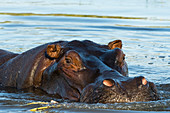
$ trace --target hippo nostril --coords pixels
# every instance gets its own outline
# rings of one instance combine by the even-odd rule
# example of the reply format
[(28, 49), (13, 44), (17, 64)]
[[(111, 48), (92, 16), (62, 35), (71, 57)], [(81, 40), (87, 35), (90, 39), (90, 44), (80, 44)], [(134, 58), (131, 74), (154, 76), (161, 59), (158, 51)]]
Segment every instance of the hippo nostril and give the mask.
[(142, 78), (142, 84), (145, 85), (147, 84), (147, 80), (144, 78)]
[(148, 82), (145, 77), (141, 76), (137, 77), (135, 77), (136, 82), (138, 87), (146, 86), (148, 83)]
[(106, 86), (111, 87), (115, 84), (113, 80), (111, 79), (105, 79), (104, 81), (103, 79), (103, 84)]

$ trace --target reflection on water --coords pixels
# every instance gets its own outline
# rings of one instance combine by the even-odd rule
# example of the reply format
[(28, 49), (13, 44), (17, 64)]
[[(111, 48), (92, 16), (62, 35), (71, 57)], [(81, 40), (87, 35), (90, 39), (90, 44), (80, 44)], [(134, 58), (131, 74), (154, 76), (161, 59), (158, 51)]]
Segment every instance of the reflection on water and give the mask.
[[(98, 103), (96, 104), (89, 104), (83, 103), (69, 102), (58, 99), (58, 101), (55, 97), (51, 97), (47, 95), (41, 91), (37, 90), (32, 91), (31, 89), (28, 93), (28, 91), (19, 91), (14, 89), (2, 90), (0, 92), (0, 110), (3, 112), (11, 112), (9, 111), (16, 112), (19, 110), (19, 111), (30, 112), (30, 110), (33, 111), (39, 111), (43, 110), (44, 111), (48, 111), (52, 112), (53, 111), (57, 112), (63, 110), (69, 110), (66, 112), (72, 112), (72, 110), (76, 109), (81, 111), (82, 110), (89, 110), (89, 112), (95, 112), (100, 109), (101, 110), (103, 110), (103, 112), (109, 112), (106, 110), (109, 110), (113, 112), (117, 112), (114, 110), (124, 110), (151, 111), (161, 111), (163, 110), (168, 111), (170, 110), (169, 108), (170, 104), (169, 102), (170, 96), (169, 89), (168, 89), (170, 85), (168, 84), (167, 84), (165, 85), (158, 86), (159, 90), (160, 90), (163, 92), (161, 96), (165, 99), (163, 99), (158, 101), (142, 102), (123, 103), (105, 104)], [(53, 103), (49, 101), (54, 100), (58, 102), (60, 103)]]
[(142, 112), (139, 110), (162, 110), (169, 111), (170, 95), (170, 91), (169, 87), (170, 81), (170, 38), (170, 18), (169, 11), (170, 1), (164, 0), (145, 0), (141, 1), (137, 0), (126, 1), (122, 0), (111, 0), (107, 1), (103, 0), (63, 0), (65, 1), (57, 0), (50, 1), (50, 0), (41, 1), (43, 0), (18, 0), (16, 1), (6, 0), (0, 2), (0, 48), (19, 53), (48, 42), (59, 40), (83, 40), (88, 39), (101, 44), (106, 44), (111, 41), (117, 39), (121, 39), (123, 42), (123, 50), (126, 55), (126, 59), (129, 65), (130, 76), (137, 76), (141, 75), (146, 77), (149, 80), (155, 82), (158, 87), (162, 100), (155, 102), (122, 103), (108, 104), (94, 104), (72, 103), (61, 100), (57, 100), (54, 98), (42, 93), (37, 93), (21, 91), (5, 90), (0, 90), (0, 112), (16, 112), (20, 111), (28, 112), (32, 108), (45, 106), (47, 105), (27, 105), (27, 103), (41, 101), (50, 102), (50, 100), (55, 100), (60, 102), (55, 108), (48, 109), (49, 112), (84, 112), (81, 110), (85, 110), (88, 112), (97, 112), (102, 109), (106, 112), (125, 112), (123, 110), (136, 110)]
[(110, 0), (106, 2), (105, 0), (51, 0), (28, 0), (30, 1), (22, 0), (13, 1), (11, 0), (5, 0), (3, 1), (1, 0), (0, 8), (0, 12), (25, 13), (50, 14), (48, 13), (57, 14), (81, 14), (86, 15), (84, 14), (95, 15), (115, 16), (134, 17), (140, 17), (159, 18), (169, 19), (170, 15), (169, 14), (169, 10), (166, 10), (170, 7), (170, 2), (166, 0), (131, 0), (127, 1), (121, 0)]

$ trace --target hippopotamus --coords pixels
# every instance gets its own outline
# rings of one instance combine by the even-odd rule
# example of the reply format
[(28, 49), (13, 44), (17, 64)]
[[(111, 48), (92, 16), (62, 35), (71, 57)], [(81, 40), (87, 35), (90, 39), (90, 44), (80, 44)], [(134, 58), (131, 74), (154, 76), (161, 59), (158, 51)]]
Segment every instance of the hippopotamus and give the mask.
[(67, 99), (71, 101), (83, 102), (88, 103), (105, 103), (126, 102), (147, 101), (151, 101), (158, 100), (159, 98), (156, 87), (154, 83), (149, 81), (143, 76), (129, 77), (128, 74), (128, 68), (127, 64), (125, 60), (125, 54), (122, 49), (122, 40), (115, 40), (110, 42), (106, 45), (98, 44), (92, 41), (88, 40), (80, 41), (74, 40), (72, 41), (58, 41), (44, 44), (29, 50), (20, 54), (15, 53), (4, 50), (0, 50), (0, 87), (6, 88), (9, 87), (19, 89), (26, 89), (30, 87), (40, 89), (47, 93), (55, 96), (58, 98)]

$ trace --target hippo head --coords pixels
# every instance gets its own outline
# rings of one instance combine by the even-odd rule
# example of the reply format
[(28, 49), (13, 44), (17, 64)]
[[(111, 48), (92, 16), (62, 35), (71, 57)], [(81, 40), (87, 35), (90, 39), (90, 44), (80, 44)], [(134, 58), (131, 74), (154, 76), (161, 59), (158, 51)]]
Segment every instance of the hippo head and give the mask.
[(43, 73), (41, 85), (41, 88), (48, 93), (56, 95), (62, 98), (71, 100), (76, 101), (91, 103), (107, 103), (122, 102), (145, 101), (156, 100), (158, 99), (156, 87), (153, 83), (148, 81), (142, 76), (131, 78), (133, 77), (128, 77), (128, 69), (127, 65), (125, 61), (125, 55), (122, 50), (122, 44), (121, 40), (116, 40), (111, 42), (107, 45), (100, 45), (88, 40), (82, 41), (78, 41), (74, 41), (68, 42), (55, 43), (48, 45), (45, 55), (48, 59), (53, 60), (53, 62)]

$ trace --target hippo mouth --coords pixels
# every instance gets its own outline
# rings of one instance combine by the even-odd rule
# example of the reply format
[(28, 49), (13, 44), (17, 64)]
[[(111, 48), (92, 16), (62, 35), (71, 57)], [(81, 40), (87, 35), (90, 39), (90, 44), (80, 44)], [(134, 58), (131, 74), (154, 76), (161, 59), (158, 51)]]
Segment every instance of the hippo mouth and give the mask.
[(113, 103), (130, 102), (148, 101), (155, 101), (159, 99), (155, 85), (151, 82), (148, 82), (148, 83), (144, 85), (140, 85), (139, 87), (135, 88), (126, 89), (121, 86), (117, 83), (116, 84), (113, 80), (109, 79), (110, 82), (109, 85), (105, 85), (103, 80), (103, 82), (95, 83), (93, 83), (87, 86), (83, 91), (80, 98), (80, 102), (93, 103)]

